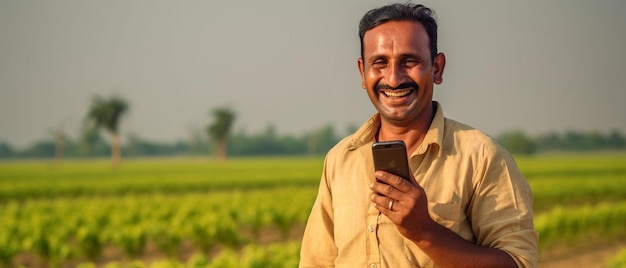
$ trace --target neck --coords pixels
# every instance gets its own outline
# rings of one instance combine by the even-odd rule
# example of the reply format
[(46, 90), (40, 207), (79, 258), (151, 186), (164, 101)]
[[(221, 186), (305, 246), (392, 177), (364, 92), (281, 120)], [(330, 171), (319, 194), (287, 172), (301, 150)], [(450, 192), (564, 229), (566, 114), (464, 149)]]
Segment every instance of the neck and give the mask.
[(419, 147), (423, 141), (429, 129), (435, 114), (435, 105), (434, 102), (430, 109), (426, 109), (417, 119), (405, 124), (399, 124), (381, 119), (381, 126), (376, 136), (376, 140), (380, 141), (399, 140), (404, 141), (407, 147), (407, 154), (409, 155)]

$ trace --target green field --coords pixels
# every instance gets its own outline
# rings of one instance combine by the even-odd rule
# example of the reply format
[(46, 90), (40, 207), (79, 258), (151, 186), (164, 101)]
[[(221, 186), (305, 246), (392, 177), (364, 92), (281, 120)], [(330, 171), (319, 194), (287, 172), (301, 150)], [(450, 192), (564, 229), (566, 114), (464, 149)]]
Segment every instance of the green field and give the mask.
[[(104, 160), (73, 160), (55, 164), (47, 161), (0, 161), (0, 265), (11, 267), (22, 265), (28, 267), (48, 266), (167, 267), (296, 267), (298, 260), (300, 238), (316, 193), (323, 162), (322, 158), (234, 158), (224, 162), (201, 158), (186, 158), (127, 160), (117, 169)], [(547, 155), (515, 158), (534, 191), (535, 225), (540, 234), (540, 251), (542, 259), (550, 258), (564, 251), (579, 251), (626, 241), (626, 154)]]

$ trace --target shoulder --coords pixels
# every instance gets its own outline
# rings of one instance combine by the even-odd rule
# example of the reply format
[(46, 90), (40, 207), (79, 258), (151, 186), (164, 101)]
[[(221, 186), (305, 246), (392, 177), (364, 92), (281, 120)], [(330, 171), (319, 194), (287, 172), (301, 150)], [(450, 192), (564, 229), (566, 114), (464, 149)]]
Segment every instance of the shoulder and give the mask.
[(458, 149), (473, 151), (480, 149), (487, 153), (496, 153), (504, 149), (491, 137), (480, 130), (473, 127), (445, 117), (444, 138), (444, 146), (453, 146)]
[(528, 188), (527, 183), (512, 155), (492, 138), (481, 131), (477, 129), (450, 119), (446, 119), (446, 122), (443, 153), (449, 156), (454, 155), (454, 159), (462, 159), (459, 161), (467, 161), (474, 171), (473, 184), (478, 187), (495, 183), (500, 183), (504, 185), (514, 185), (517, 187)]
[(494, 139), (480, 130), (454, 120), (445, 118), (445, 129), (443, 141), (443, 148), (442, 153), (448, 155), (455, 155), (463, 159), (469, 160), (477, 170), (485, 170), (495, 168), (500, 168), (511, 169), (519, 174), (517, 166), (511, 154)]

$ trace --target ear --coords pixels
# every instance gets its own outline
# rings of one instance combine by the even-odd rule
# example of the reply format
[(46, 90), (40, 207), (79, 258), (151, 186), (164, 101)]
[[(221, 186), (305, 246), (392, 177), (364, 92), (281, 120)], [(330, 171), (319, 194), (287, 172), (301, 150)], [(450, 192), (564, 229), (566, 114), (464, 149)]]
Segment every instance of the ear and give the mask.
[(358, 68), (361, 76), (362, 82), (361, 80), (361, 85), (363, 89), (366, 89), (366, 84), (364, 70), (364, 64), (363, 59), (359, 57), (357, 62)]
[(443, 75), (445, 67), (446, 60), (445, 58), (445, 54), (441, 53), (438, 53), (435, 57), (433, 64), (434, 74), (433, 79), (434, 77), (434, 83), (437, 84), (441, 84), (443, 81)]

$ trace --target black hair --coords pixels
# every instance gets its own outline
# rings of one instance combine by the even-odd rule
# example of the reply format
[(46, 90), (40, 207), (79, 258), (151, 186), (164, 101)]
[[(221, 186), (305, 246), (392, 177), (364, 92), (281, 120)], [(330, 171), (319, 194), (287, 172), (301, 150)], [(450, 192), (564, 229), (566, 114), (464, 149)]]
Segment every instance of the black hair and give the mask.
[(361, 50), (361, 58), (363, 58), (363, 38), (366, 32), (377, 26), (390, 21), (410, 21), (420, 23), (425, 29), (429, 38), (429, 45), (431, 53), (431, 59), (433, 62), (437, 52), (437, 24), (434, 11), (420, 4), (414, 4), (410, 3), (402, 4), (397, 3), (370, 10), (364, 15), (359, 24), (359, 34)]

